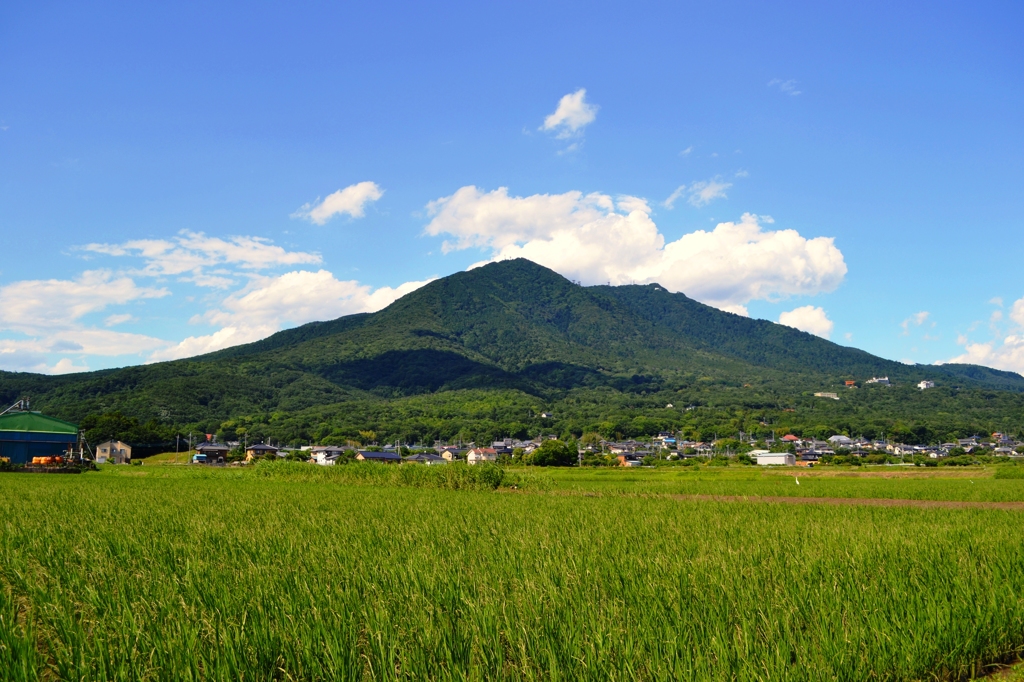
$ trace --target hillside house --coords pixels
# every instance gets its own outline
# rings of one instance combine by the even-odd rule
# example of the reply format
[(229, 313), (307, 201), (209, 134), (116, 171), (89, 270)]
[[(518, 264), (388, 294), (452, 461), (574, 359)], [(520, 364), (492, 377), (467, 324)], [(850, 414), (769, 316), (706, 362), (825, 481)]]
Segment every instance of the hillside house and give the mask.
[(315, 446), (310, 449), (310, 461), (322, 466), (330, 466), (335, 465), (344, 452), (344, 448), (337, 446)]
[(394, 452), (388, 452), (358, 451), (355, 456), (355, 459), (361, 461), (372, 461), (384, 463), (401, 463), (402, 459), (400, 455)]
[(497, 458), (497, 451), (493, 448), (474, 448), (467, 453), (466, 460), (468, 464), (473, 465), (483, 462), (496, 462)]
[(417, 463), (429, 466), (430, 465), (447, 464), (449, 460), (446, 460), (441, 456), (429, 453), (419, 453), (405, 459), (405, 462)]
[(216, 464), (225, 462), (230, 450), (228, 446), (223, 444), (210, 442), (205, 442), (194, 447), (196, 454), (193, 458), (194, 463)]
[(246, 454), (245, 461), (250, 462), (257, 458), (264, 457), (270, 455), (276, 456), (279, 452), (278, 448), (261, 443), (250, 446), (246, 449)]
[(95, 454), (97, 463), (102, 463), (109, 462), (117, 464), (122, 464), (129, 463), (131, 459), (131, 446), (121, 441), (115, 440), (110, 440), (96, 446)]
[(935, 387), (935, 382), (927, 380), (923, 380), (916, 385), (921, 390), (929, 389)]

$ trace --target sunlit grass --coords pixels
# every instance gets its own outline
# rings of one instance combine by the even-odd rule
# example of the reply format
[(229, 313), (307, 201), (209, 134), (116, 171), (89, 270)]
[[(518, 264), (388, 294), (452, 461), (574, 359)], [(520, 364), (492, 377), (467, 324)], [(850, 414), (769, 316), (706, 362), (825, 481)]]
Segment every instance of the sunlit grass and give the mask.
[[(354, 483), (342, 471), (295, 477), (293, 468), (264, 471), (175, 467), (112, 467), (96, 474), (60, 477), (9, 475), (0, 478), (0, 678), (13, 680), (468, 679), (900, 680), (965, 678), (1024, 646), (1024, 536), (1019, 512), (689, 502), (658, 496), (510, 493)], [(720, 477), (715, 485), (773, 484), (772, 476), (756, 471), (756, 479)]]

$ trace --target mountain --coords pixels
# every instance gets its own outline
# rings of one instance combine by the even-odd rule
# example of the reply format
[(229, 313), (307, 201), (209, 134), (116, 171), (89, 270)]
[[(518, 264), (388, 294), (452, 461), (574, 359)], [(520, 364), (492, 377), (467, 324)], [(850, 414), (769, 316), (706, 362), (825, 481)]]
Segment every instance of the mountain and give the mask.
[(1024, 392), (1024, 377), (973, 365), (910, 366), (873, 356), (782, 325), (723, 312), (656, 285), (582, 287), (531, 261), (520, 259), (495, 263), (434, 281), (376, 313), (354, 315), (283, 331), (261, 341), (185, 360), (57, 377), (0, 372), (0, 399), (10, 404), (27, 393), (36, 408), (75, 421), (92, 414), (115, 412), (164, 425), (214, 425), (248, 415), (297, 413), (331, 406), (388, 404), (418, 396), (442, 396), (454, 391), (503, 391), (540, 404), (562, 399), (570, 392), (590, 391), (602, 396), (647, 395), (692, 390), (691, 400), (744, 386), (777, 402), (812, 391), (833, 390), (847, 378), (861, 382), (873, 376), (888, 376), (895, 382), (909, 385), (927, 377), (951, 389)]

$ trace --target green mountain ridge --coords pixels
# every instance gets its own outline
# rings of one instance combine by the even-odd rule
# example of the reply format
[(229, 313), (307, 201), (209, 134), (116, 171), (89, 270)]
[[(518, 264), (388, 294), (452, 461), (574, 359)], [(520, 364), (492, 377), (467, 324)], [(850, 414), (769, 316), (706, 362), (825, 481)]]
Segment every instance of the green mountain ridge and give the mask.
[(363, 405), (459, 391), (507, 391), (538, 404), (564, 398), (571, 391), (611, 391), (607, 395), (644, 395), (700, 388), (700, 395), (751, 386), (777, 402), (811, 391), (834, 390), (847, 378), (861, 382), (878, 375), (906, 385), (927, 378), (954, 389), (1024, 392), (1024, 376), (971, 365), (913, 366), (887, 360), (782, 325), (723, 312), (657, 285), (582, 287), (531, 261), (519, 259), (495, 263), (434, 281), (376, 313), (353, 315), (285, 330), (260, 341), (185, 360), (56, 377), (0, 372), (0, 399), (9, 403), (29, 394), (35, 407), (69, 420), (111, 411), (162, 424), (218, 423), (247, 415), (321, 410), (326, 406)]

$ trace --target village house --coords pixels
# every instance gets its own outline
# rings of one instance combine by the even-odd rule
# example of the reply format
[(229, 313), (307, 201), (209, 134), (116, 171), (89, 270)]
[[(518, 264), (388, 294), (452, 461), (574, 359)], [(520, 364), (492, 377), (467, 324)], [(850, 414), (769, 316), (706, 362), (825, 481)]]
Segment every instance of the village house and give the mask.
[(100, 444), (96, 448), (96, 463), (102, 463), (109, 462), (117, 464), (121, 464), (128, 463), (131, 458), (131, 446), (121, 441), (111, 440)]
[(310, 461), (322, 466), (331, 466), (336, 464), (339, 458), (343, 455), (344, 449), (338, 446), (315, 446), (310, 449)]
[(390, 452), (358, 451), (355, 456), (355, 459), (361, 461), (373, 461), (385, 463), (401, 463), (402, 459), (400, 455), (394, 452)]
[(447, 464), (449, 461), (440, 456), (430, 453), (419, 453), (406, 458), (405, 462), (417, 463), (427, 465)]
[(261, 443), (246, 447), (245, 455), (245, 461), (250, 462), (255, 459), (270, 455), (276, 456), (279, 452), (279, 448)]
[(474, 448), (467, 453), (466, 460), (468, 464), (473, 465), (483, 462), (496, 462), (497, 458), (497, 451), (493, 448)]
[(205, 442), (193, 448), (196, 453), (192, 459), (193, 463), (215, 464), (224, 462), (230, 452), (230, 448), (226, 445), (219, 443), (209, 442)]

